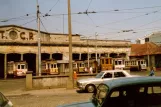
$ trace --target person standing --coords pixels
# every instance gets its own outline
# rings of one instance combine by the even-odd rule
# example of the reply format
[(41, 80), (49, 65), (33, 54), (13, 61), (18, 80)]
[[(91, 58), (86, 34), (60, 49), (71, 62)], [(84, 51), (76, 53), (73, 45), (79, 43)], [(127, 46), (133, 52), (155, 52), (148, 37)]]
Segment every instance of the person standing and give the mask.
[(93, 73), (93, 69), (91, 65), (89, 70), (92, 75)]
[(151, 67), (151, 70), (149, 76), (155, 76), (154, 69), (154, 67)]
[(88, 70), (86, 66), (84, 70), (86, 71), (84, 72), (88, 72)]

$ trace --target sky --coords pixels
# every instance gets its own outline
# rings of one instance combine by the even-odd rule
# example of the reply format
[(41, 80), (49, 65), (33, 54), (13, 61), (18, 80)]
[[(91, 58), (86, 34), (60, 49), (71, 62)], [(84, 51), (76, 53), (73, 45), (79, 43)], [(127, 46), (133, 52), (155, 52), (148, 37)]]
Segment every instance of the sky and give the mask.
[[(97, 34), (97, 39), (116, 40), (129, 40), (134, 41), (139, 38), (142, 38), (155, 32), (161, 31), (161, 0), (70, 0), (71, 8), (72, 34), (77, 34), (93, 39)], [(36, 9), (37, 1), (35, 0), (0, 0), (0, 25), (17, 25), (29, 28), (37, 29), (36, 13)], [(67, 17), (68, 11), (68, 0), (38, 0), (40, 11), (40, 15), (41, 23), (40, 27), (42, 31), (53, 33), (68, 33), (68, 15)], [(80, 13), (84, 13), (86, 12), (89, 14), (78, 14)]]

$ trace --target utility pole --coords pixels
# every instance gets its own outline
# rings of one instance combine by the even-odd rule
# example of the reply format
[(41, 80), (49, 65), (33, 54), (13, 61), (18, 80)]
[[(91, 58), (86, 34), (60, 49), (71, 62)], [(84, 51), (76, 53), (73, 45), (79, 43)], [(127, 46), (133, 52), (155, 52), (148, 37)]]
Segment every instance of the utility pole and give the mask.
[(87, 37), (87, 46), (88, 58), (88, 69), (89, 67), (89, 45), (88, 41), (89, 37)]
[(148, 61), (147, 66), (150, 70), (150, 61), (149, 50), (148, 46), (149, 42), (146, 43), (147, 47), (147, 57)]
[[(95, 35), (96, 43), (95, 41), (96, 44), (95, 53), (96, 59), (96, 63), (97, 61), (97, 36), (98, 36), (96, 31)], [(98, 69), (96, 69), (96, 73), (98, 73)]]
[(39, 9), (38, 0), (37, 1), (37, 21), (38, 33), (37, 38), (38, 36), (38, 75), (41, 76), (41, 44), (40, 41), (41, 43), (40, 30), (40, 13)]
[(63, 35), (64, 33), (64, 13), (63, 15)]
[(71, 13), (70, 4), (70, 0), (68, 0), (68, 26), (69, 40), (69, 78), (67, 82), (67, 89), (71, 89), (74, 88), (73, 74), (72, 61), (72, 36), (71, 23)]
[(96, 45), (95, 50), (96, 62), (97, 60), (97, 36), (98, 36), (96, 31), (95, 36), (96, 43), (95, 41)]

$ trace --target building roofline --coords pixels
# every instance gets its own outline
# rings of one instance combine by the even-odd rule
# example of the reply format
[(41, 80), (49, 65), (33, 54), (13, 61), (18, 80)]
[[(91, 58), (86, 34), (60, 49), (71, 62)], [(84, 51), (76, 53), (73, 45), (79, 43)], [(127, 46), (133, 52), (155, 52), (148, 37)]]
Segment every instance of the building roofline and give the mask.
[[(20, 26), (21, 25), (16, 25), (12, 24), (14, 25), (1, 25), (0, 28), (9, 27), (16, 27), (24, 29), (31, 30), (37, 32), (38, 30), (26, 27)], [(47, 34), (52, 35), (67, 35), (69, 34), (57, 33), (51, 33), (43, 31), (41, 31), (39, 32)], [(78, 34), (72, 34), (72, 36), (81, 36)]]

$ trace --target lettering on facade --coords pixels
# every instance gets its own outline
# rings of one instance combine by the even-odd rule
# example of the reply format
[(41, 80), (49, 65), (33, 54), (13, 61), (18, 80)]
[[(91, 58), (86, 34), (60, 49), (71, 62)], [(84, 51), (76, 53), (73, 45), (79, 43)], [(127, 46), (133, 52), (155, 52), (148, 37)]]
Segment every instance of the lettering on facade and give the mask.
[(20, 34), (20, 38), (23, 40), (33, 40), (34, 38), (33, 37), (33, 33), (31, 32), (30, 31), (28, 37), (25, 36), (28, 36), (24, 33), (26, 32), (21, 32)]
[(25, 32), (21, 32), (20, 34), (20, 38), (23, 40), (25, 40), (26, 39), (25, 34)]
[(33, 33), (31, 32), (29, 32), (29, 40), (34, 40), (33, 35)]
[[(8, 35), (6, 35), (7, 33), (5, 35), (5, 31), (1, 30), (0, 31), (0, 39), (9, 39), (10, 37), (10, 39), (14, 40), (18, 39), (25, 40), (34, 40), (34, 34), (31, 32), (29, 32), (25, 33), (27, 32), (22, 32), (15, 30), (11, 29), (13, 30), (9, 31)], [(9, 38), (7, 38), (8, 36)], [(7, 31), (8, 31), (8, 30), (7, 29)], [(21, 33), (18, 33), (19, 32)]]
[(4, 35), (4, 31), (0, 31), (1, 39), (6, 39), (8, 38)]

